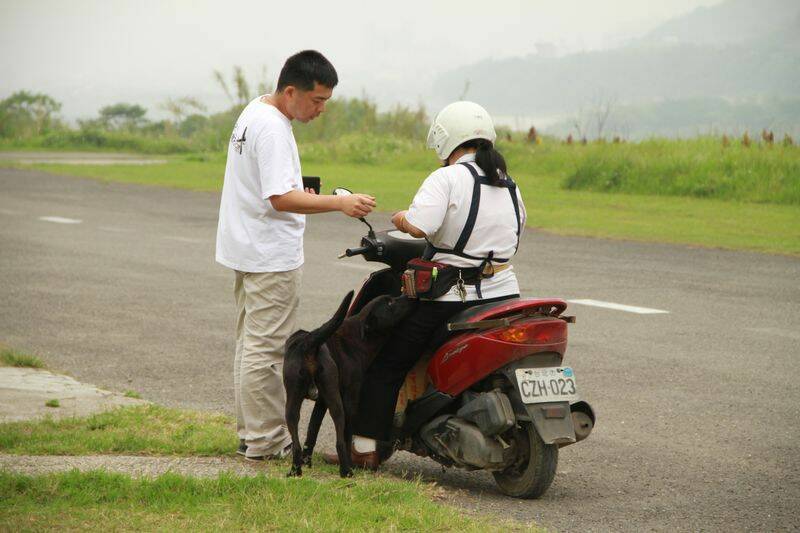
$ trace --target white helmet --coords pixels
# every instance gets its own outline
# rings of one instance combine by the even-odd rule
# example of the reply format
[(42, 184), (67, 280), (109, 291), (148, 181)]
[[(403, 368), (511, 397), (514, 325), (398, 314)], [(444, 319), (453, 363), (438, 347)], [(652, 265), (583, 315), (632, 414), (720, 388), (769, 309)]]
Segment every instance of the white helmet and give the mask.
[(458, 101), (448, 105), (438, 113), (431, 126), (427, 139), (427, 146), (435, 150), (440, 160), (445, 161), (457, 147), (468, 140), (477, 139), (485, 139), (494, 143), (496, 135), (492, 120), (487, 111), (478, 104), (467, 101)]

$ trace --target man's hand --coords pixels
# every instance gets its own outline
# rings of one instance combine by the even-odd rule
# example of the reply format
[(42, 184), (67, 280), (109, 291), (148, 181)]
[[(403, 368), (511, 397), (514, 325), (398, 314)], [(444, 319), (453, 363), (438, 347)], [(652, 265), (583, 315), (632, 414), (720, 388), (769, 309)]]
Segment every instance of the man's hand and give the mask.
[(356, 218), (360, 218), (365, 216), (371, 212), (376, 206), (375, 198), (372, 196), (364, 194), (351, 194), (353, 195), (339, 196), (340, 202), (340, 211), (349, 216)]
[(293, 190), (283, 194), (269, 197), (269, 201), (274, 209), (281, 212), (290, 212), (302, 214), (310, 214), (337, 211), (341, 211), (350, 216), (357, 217), (362, 217), (369, 213), (376, 205), (374, 197), (362, 194), (355, 194), (347, 196), (318, 195), (310, 188), (303, 191)]

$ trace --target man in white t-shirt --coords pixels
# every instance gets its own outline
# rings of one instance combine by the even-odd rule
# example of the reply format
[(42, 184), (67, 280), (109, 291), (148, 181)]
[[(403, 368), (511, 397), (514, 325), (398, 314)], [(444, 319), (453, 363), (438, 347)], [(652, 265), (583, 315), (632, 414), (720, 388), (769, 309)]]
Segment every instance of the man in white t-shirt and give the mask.
[(339, 79), (333, 66), (320, 52), (305, 50), (290, 57), (282, 68), (275, 93), (258, 97), (247, 105), (237, 120), (230, 141), (221, 200), (216, 245), (216, 261), (236, 272), (234, 290), (237, 310), (234, 373), (235, 405), (240, 454), (251, 460), (281, 458), (288, 454), (291, 443), (284, 419), (285, 395), (282, 380), (283, 350), (286, 339), (294, 329), (303, 261), (303, 237), (306, 214), (340, 211), (351, 217), (363, 217), (375, 207), (375, 198), (361, 194), (342, 196), (318, 195), (303, 188), (299, 156), (290, 121), (309, 122), (323, 112)]

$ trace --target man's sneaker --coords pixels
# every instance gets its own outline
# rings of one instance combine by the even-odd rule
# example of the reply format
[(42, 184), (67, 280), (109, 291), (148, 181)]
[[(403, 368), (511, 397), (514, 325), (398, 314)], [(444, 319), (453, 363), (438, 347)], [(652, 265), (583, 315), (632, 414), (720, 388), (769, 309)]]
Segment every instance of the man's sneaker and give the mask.
[(280, 460), (288, 456), (291, 452), (292, 445), (290, 442), (288, 445), (278, 452), (272, 454), (256, 456), (251, 456), (245, 455), (245, 459), (258, 462), (258, 461), (273, 460)]

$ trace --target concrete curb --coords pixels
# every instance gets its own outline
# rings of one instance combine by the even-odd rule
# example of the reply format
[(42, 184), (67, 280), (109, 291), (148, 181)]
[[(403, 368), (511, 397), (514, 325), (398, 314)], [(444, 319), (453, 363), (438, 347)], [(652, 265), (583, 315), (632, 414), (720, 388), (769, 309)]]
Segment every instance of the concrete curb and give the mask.
[[(0, 423), (35, 419), (50, 416), (56, 419), (77, 416), (86, 416), (122, 406), (148, 404), (145, 400), (127, 397), (122, 394), (100, 389), (92, 385), (81, 383), (71, 377), (40, 369), (12, 367), (0, 367)], [(58, 400), (59, 407), (49, 407), (44, 404), (51, 400)]]
[(100, 470), (130, 475), (134, 477), (155, 477), (168, 472), (194, 477), (215, 477), (223, 472), (238, 476), (253, 476), (264, 473), (269, 474), (269, 469), (262, 463), (254, 463), (231, 457), (171, 457), (99, 455), (75, 456), (41, 456), (0, 454), (0, 471), (31, 475), (38, 475), (69, 471), (75, 469), (82, 471)]

